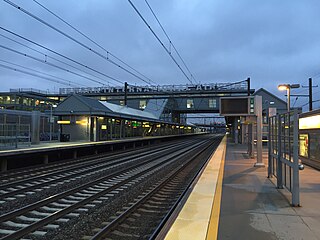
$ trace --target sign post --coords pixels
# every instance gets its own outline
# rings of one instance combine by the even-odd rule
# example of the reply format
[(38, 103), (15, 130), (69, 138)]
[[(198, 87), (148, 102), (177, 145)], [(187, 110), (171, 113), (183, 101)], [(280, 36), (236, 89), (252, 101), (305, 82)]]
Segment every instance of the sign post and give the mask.
[[(254, 118), (256, 123), (256, 134), (257, 138), (256, 140), (257, 158), (257, 162), (253, 165), (256, 167), (263, 167), (265, 166), (263, 162), (262, 155), (262, 100), (262, 96), (248, 96), (246, 97), (224, 97), (220, 98), (220, 115), (224, 116), (239, 117), (244, 116), (247, 118)], [(236, 127), (236, 121), (234, 121), (235, 129)], [(254, 139), (252, 139), (253, 144)]]

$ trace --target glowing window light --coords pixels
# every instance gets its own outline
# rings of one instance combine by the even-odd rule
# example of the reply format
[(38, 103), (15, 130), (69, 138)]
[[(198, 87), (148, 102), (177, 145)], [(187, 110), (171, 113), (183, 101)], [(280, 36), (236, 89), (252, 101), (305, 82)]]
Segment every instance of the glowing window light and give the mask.
[(83, 125), (87, 125), (87, 121), (85, 120), (78, 120), (77, 119), (76, 124)]
[(101, 125), (101, 129), (104, 130), (108, 129), (107, 128), (107, 125)]

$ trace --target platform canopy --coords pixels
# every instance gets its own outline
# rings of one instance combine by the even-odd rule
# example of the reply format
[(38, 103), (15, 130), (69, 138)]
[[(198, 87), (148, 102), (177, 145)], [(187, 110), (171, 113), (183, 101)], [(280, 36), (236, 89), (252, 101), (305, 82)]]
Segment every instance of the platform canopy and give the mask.
[(150, 121), (160, 120), (155, 115), (147, 111), (140, 110), (110, 103), (97, 100), (79, 95), (74, 94), (67, 98), (57, 106), (54, 110), (54, 115), (60, 116), (71, 115), (86, 115), (97, 116), (116, 117), (129, 119), (140, 120), (152, 120)]

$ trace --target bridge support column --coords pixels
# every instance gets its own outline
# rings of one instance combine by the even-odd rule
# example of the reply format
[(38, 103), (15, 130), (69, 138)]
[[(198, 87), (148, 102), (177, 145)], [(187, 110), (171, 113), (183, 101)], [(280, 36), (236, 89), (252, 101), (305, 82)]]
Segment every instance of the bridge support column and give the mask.
[(263, 167), (265, 166), (263, 162), (262, 155), (262, 126), (263, 128), (262, 120), (262, 97), (260, 96), (255, 96), (255, 110), (257, 118), (257, 161), (254, 166), (257, 167)]

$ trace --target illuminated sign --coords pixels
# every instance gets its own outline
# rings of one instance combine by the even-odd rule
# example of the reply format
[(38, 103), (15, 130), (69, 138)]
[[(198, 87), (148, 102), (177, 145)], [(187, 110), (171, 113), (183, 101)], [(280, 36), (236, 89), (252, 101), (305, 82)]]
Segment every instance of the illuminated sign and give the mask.
[(320, 115), (315, 115), (317, 116), (313, 116), (307, 117), (299, 118), (299, 129), (303, 130), (304, 129), (319, 129), (320, 127)]
[(56, 122), (59, 124), (70, 124), (70, 120), (61, 120)]

